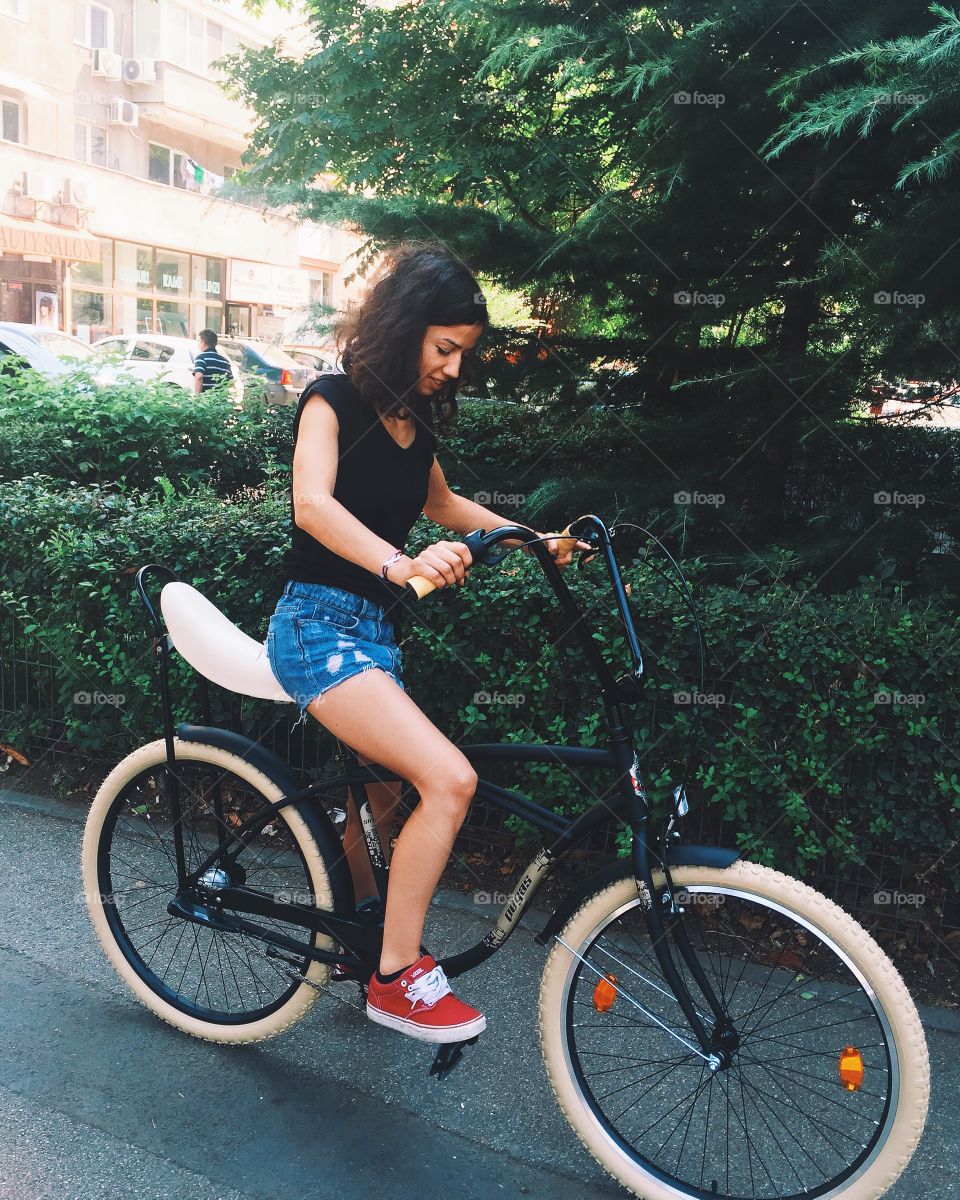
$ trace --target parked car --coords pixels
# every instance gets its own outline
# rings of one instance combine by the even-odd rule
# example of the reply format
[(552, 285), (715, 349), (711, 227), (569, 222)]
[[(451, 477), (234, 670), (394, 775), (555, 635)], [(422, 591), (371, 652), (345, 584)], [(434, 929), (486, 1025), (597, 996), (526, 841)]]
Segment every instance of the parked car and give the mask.
[(240, 376), (254, 376), (265, 388), (267, 401), (278, 404), (294, 404), (309, 381), (309, 370), (279, 347), (257, 340), (226, 337), (218, 337), (217, 349), (232, 362)]
[(28, 333), (17, 323), (0, 322), (0, 376), (10, 376), (22, 368), (17, 364), (23, 364), (49, 378), (57, 378), (67, 374), (70, 369), (59, 358)]
[[(194, 388), (194, 362), (199, 349), (198, 342), (189, 338), (159, 334), (110, 335), (93, 343), (93, 350), (117, 361), (124, 373), (143, 380), (160, 378), (169, 385), (181, 388), (193, 394)], [(242, 397), (242, 384), (235, 371), (231, 393), (238, 402)]]
[(293, 345), (283, 346), (284, 352), (307, 370), (307, 383), (311, 382), (322, 374), (336, 371), (336, 353), (321, 348)]
[(17, 330), (33, 339), (64, 362), (89, 362), (96, 359), (96, 355), (89, 344), (78, 337), (60, 330), (33, 324), (4, 322), (4, 328)]

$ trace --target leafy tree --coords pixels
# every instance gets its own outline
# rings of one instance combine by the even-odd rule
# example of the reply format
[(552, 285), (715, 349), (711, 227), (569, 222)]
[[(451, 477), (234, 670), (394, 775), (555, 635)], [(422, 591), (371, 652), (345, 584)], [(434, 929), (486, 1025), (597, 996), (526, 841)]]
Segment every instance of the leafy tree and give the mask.
[[(577, 424), (590, 398), (641, 401), (647, 419), (629, 484), (629, 505), (748, 555), (762, 555), (773, 540), (817, 542), (794, 495), (807, 438), (838, 435), (868, 381), (904, 359), (897, 346), (897, 312), (874, 301), (877, 291), (908, 291), (896, 247), (883, 237), (910, 222), (915, 197), (900, 186), (897, 141), (843, 129), (828, 147), (820, 136), (784, 138), (783, 128), (807, 78), (851, 48), (900, 37), (922, 38), (931, 19), (924, 6), (890, 0), (824, 0), (798, 5), (782, 0), (687, 0), (655, 4), (480, 0), (423, 0), (386, 7), (355, 0), (309, 0), (312, 51), (298, 59), (269, 48), (234, 61), (232, 87), (261, 117), (245, 159), (247, 184), (315, 219), (350, 223), (369, 238), (361, 266), (384, 245), (406, 237), (438, 238), (453, 246), (485, 279), (528, 295), (537, 324), (533, 334), (501, 329), (487, 365), (488, 386), (501, 394), (528, 395), (569, 411), (570, 453), (575, 457)], [(866, 536), (877, 475), (851, 452), (828, 490), (836, 505), (857, 479), (844, 537)], [(678, 509), (673, 497), (691, 490), (725, 494), (723, 510)], [(611, 361), (636, 368), (608, 395)], [(339, 181), (332, 190), (314, 186), (319, 176), (333, 172)], [(942, 295), (943, 320), (953, 320), (953, 300)]]
[(958, 315), (956, 279), (960, 262), (955, 217), (960, 185), (960, 14), (932, 3), (918, 31), (907, 32), (904, 21), (886, 28), (887, 37), (865, 38), (819, 63), (802, 67), (785, 78), (777, 87), (782, 106), (790, 115), (765, 148), (771, 161), (788, 154), (799, 144), (823, 144), (832, 155), (840, 145), (856, 144), (886, 157), (892, 174), (885, 192), (863, 200), (860, 218), (864, 231), (859, 249), (860, 261), (851, 263), (853, 278), (859, 277), (866, 307), (871, 286), (883, 294), (901, 293), (905, 302), (885, 304), (882, 339), (877, 342), (876, 363), (887, 374), (945, 382), (958, 378)]

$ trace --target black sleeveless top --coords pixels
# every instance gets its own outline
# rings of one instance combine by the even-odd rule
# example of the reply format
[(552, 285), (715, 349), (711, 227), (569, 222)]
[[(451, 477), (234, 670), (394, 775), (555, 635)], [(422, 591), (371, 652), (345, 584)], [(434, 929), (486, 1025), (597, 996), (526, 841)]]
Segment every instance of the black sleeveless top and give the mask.
[[(403, 548), (413, 525), (423, 511), (436, 444), (430, 398), (417, 396), (412, 405), (417, 433), (412, 444), (404, 449), (393, 439), (374, 409), (344, 373), (325, 373), (309, 384), (300, 396), (292, 427), (295, 446), (304, 405), (317, 392), (331, 404), (339, 421), (339, 457), (333, 497), (366, 526), (397, 548)], [(293, 489), (291, 481), (291, 544), (281, 561), (281, 579), (325, 584), (350, 591), (383, 606), (394, 625), (395, 636), (399, 636), (400, 605), (406, 590), (335, 553), (295, 523)]]

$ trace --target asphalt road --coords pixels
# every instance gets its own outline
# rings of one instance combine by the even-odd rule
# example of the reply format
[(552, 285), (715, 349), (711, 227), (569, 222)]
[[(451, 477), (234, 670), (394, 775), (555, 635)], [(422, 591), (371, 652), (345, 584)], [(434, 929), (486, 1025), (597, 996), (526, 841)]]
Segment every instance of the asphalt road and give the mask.
[[(282, 1197), (409, 1200), (410, 1195), (468, 1200), (527, 1196), (554, 1200), (627, 1195), (594, 1164), (559, 1114), (544, 1073), (535, 1026), (536, 996), (544, 952), (523, 929), (490, 965), (470, 975), (464, 993), (488, 1014), (489, 1029), (448, 1080), (427, 1077), (433, 1049), (371, 1025), (361, 1011), (324, 995), (302, 1021), (282, 1037), (255, 1046), (231, 1048), (200, 1042), (163, 1024), (134, 1001), (101, 954), (80, 895), (79, 852), (84, 812), (75, 806), (0, 791), (0, 894), (4, 919), (0, 942), (0, 1200), (271, 1200)], [(889, 1200), (947, 1200), (960, 1197), (955, 1164), (960, 1158), (960, 1021), (951, 1013), (924, 1011), (934, 1069), (932, 1108), (923, 1143)], [(468, 944), (491, 922), (452, 895), (431, 917), (429, 940), (436, 953)], [(342, 996), (354, 1000), (358, 992), (343, 984)]]

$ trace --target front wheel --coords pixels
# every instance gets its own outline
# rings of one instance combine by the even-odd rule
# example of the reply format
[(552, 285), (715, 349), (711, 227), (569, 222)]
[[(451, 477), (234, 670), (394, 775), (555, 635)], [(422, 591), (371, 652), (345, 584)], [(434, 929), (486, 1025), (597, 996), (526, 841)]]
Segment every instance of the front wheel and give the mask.
[[(725, 1197), (729, 1200), (811, 1200), (830, 1197), (870, 1200), (883, 1196), (908, 1163), (922, 1133), (929, 1093), (929, 1067), (924, 1034), (914, 1002), (892, 963), (865, 930), (833, 902), (798, 881), (753, 863), (738, 862), (729, 868), (679, 867), (673, 870), (675, 914), (671, 917), (662, 874), (654, 874), (655, 898), (670, 925), (669, 945), (704, 1025), (722, 1048), (722, 1065), (711, 1067), (680, 1010), (653, 951), (644, 915), (649, 900), (629, 874), (588, 898), (559, 934), (546, 963), (540, 994), (540, 1031), (545, 1064), (558, 1101), (574, 1130), (601, 1165), (634, 1193), (649, 1200)], [(718, 1017), (677, 952), (677, 937), (686, 938), (722, 1011)]]

